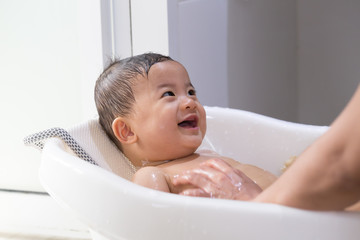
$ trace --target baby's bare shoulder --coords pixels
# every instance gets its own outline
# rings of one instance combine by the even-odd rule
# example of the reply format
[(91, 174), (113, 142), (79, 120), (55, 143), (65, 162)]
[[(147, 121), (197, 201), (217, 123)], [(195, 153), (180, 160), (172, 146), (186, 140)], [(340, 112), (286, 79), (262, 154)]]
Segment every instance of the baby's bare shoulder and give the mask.
[(133, 182), (139, 185), (150, 188), (166, 192), (169, 192), (169, 188), (167, 183), (165, 174), (161, 168), (156, 167), (152, 166), (147, 166), (149, 167), (144, 167), (139, 169), (134, 175), (132, 181)]
[(160, 173), (161, 171), (162, 170), (158, 167), (154, 166), (145, 166), (147, 167), (142, 167), (135, 172), (137, 173), (135, 173), (133, 178), (140, 176), (147, 175), (155, 173)]

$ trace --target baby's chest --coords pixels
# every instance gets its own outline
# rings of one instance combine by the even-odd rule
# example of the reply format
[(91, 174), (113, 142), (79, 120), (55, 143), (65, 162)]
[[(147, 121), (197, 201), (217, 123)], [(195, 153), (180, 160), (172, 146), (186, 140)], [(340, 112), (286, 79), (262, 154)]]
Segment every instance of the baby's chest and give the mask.
[(202, 163), (210, 159), (215, 157), (216, 156), (202, 155), (196, 155), (196, 157), (193, 156), (175, 160), (166, 164), (162, 165), (161, 167), (166, 174), (170, 176), (177, 175), (189, 170), (196, 168), (198, 168), (201, 164)]

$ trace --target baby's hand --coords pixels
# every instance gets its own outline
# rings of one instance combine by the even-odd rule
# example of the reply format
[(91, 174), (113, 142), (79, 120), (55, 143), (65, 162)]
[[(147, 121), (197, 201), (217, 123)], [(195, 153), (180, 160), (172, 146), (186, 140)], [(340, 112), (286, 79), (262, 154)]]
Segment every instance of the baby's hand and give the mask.
[(189, 196), (195, 196), (227, 199), (246, 200), (250, 200), (256, 197), (262, 190), (259, 186), (242, 172), (239, 170), (234, 168), (221, 159), (213, 158), (204, 162), (197, 168), (186, 171), (182, 174), (173, 178), (172, 182), (174, 186), (190, 185), (191, 187), (180, 192), (179, 194)]

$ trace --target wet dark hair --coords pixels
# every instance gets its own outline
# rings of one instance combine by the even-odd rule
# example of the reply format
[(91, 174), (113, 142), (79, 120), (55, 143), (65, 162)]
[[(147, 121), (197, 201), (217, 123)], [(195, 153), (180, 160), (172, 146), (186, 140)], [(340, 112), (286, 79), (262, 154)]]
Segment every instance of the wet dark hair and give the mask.
[(95, 102), (99, 117), (100, 124), (106, 133), (115, 144), (121, 149), (121, 145), (112, 130), (112, 122), (118, 117), (127, 117), (131, 112), (135, 99), (132, 88), (135, 83), (135, 79), (140, 75), (147, 77), (149, 70), (153, 64), (165, 61), (173, 61), (170, 57), (154, 53), (147, 53), (120, 60), (112, 61), (104, 70), (97, 80), (95, 85), (94, 96)]

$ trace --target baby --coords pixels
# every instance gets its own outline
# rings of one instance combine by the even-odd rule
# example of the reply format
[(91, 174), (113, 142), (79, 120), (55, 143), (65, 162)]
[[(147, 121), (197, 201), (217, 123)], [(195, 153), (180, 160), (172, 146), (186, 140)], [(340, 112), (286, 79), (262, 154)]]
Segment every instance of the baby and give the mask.
[[(132, 182), (151, 188), (166, 192), (176, 193), (183, 192), (189, 186), (183, 185), (179, 187), (173, 183), (178, 175), (188, 170), (201, 166), (208, 159), (222, 159), (242, 173), (243, 181), (238, 187), (243, 189), (244, 194), (243, 199), (248, 200), (253, 198), (274, 181), (276, 177), (270, 173), (254, 166), (240, 163), (232, 159), (222, 156), (210, 151), (196, 151), (202, 142), (206, 132), (206, 114), (204, 108), (197, 99), (196, 91), (189, 78), (187, 71), (180, 63), (173, 60), (169, 57), (153, 53), (148, 53), (112, 62), (104, 71), (97, 80), (95, 88), (95, 100), (101, 126), (112, 140), (138, 170), (134, 175)], [(211, 167), (203, 166), (201, 169), (211, 176)]]

